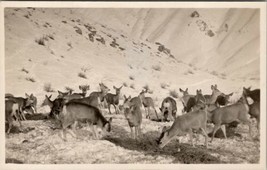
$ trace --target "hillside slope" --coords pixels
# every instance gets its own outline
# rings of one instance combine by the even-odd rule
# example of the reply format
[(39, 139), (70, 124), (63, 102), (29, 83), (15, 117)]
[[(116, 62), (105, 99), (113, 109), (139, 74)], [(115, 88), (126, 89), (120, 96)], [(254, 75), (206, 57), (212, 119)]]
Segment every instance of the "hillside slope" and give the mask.
[[(91, 84), (91, 90), (98, 90), (98, 82), (105, 82), (110, 88), (114, 85), (119, 86), (124, 83), (123, 94), (138, 94), (144, 85), (148, 85), (154, 92), (153, 97), (163, 98), (164, 96), (169, 95), (169, 91), (189, 87), (189, 91), (194, 94), (196, 89), (202, 88), (205, 93), (210, 93), (210, 85), (217, 83), (220, 89), (224, 92), (238, 91), (244, 86), (259, 87), (259, 11), (250, 9), (167, 9), (53, 9), (31, 8), (5, 8), (5, 48), (6, 92), (10, 92), (16, 95), (24, 95), (25, 92), (34, 93), (40, 98), (44, 97), (44, 85), (50, 83), (54, 90), (63, 90), (67, 86), (77, 90), (79, 84)], [(84, 78), (77, 74), (86, 76)], [(224, 28), (227, 23), (228, 28)]]

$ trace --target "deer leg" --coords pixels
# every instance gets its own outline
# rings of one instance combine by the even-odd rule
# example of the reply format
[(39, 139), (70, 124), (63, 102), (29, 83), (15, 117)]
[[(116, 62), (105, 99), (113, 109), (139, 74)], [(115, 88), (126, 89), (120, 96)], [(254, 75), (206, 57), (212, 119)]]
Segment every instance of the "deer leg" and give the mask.
[(113, 104), (116, 114), (118, 114), (117, 108), (115, 104)]
[(154, 106), (153, 108), (156, 115), (157, 119), (159, 119), (157, 112)]
[(210, 142), (212, 143), (212, 142), (214, 138), (215, 134), (217, 131), (221, 126), (216, 124), (214, 127), (212, 135), (212, 138)]
[(133, 139), (137, 139), (138, 135), (138, 128), (139, 127), (135, 126), (135, 138)]
[(208, 136), (206, 131), (206, 127), (202, 128), (201, 129), (204, 134), (205, 138), (205, 143), (207, 149), (208, 147)]
[(12, 117), (9, 117), (8, 120), (8, 127), (7, 134), (9, 134), (12, 127), (13, 123)]
[(77, 136), (74, 132), (75, 127), (73, 125), (71, 129), (70, 128), (68, 132), (75, 138), (77, 138)]
[(150, 106), (146, 109), (148, 109), (147, 112), (147, 116), (149, 120), (150, 118), (150, 114), (151, 110), (150, 112)]
[(227, 126), (223, 125), (222, 124), (221, 129), (224, 135), (225, 139), (227, 139), (226, 131), (226, 127)]
[(191, 128), (189, 131), (190, 140), (193, 147), (195, 147), (194, 143), (193, 142), (193, 132)]
[(96, 125), (93, 125), (93, 130), (96, 138), (98, 141), (99, 137), (97, 131)]
[(111, 114), (110, 108), (110, 104), (108, 102), (108, 106), (109, 114)]
[(134, 136), (133, 127), (130, 127), (131, 131), (131, 137), (134, 138)]

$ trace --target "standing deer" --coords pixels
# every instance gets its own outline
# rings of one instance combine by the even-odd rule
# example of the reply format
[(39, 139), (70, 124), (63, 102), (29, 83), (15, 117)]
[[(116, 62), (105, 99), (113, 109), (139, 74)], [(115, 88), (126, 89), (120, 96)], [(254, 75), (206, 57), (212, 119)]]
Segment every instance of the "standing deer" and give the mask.
[(91, 100), (95, 100), (96, 97), (98, 101), (97, 108), (98, 106), (101, 110), (102, 109), (104, 108), (103, 104), (105, 95), (109, 92), (107, 91), (110, 91), (110, 89), (102, 83), (99, 83), (100, 88), (100, 92), (93, 92), (88, 96), (91, 97)]
[(184, 107), (185, 108), (181, 111), (184, 112), (190, 112), (192, 108), (196, 103), (195, 95), (190, 95), (188, 92), (188, 88), (187, 88), (184, 90), (183, 91), (180, 87), (179, 89), (182, 94), (183, 92), (183, 95), (181, 99), (182, 103)]
[(164, 118), (162, 118), (166, 121), (170, 121), (171, 119), (171, 121), (175, 120), (176, 116), (177, 109), (176, 102), (173, 98), (169, 97), (166, 97), (162, 102), (161, 108), (159, 108)]
[[(146, 113), (146, 118), (149, 118), (150, 120), (150, 114), (149, 116), (150, 112), (150, 108), (152, 107), (156, 115), (157, 119), (159, 119), (158, 116), (157, 112), (155, 108), (153, 99), (151, 97), (147, 97), (145, 96), (142, 101), (142, 103), (145, 109)], [(148, 91), (146, 88), (144, 92), (147, 93)]]
[(16, 117), (18, 117), (19, 111), (20, 107), (19, 109), (19, 104), (17, 103), (13, 100), (5, 100), (5, 119), (8, 123), (8, 127), (7, 134), (9, 134), (11, 129), (13, 125), (13, 120), (15, 116), (16, 118), (16, 119), (19, 123), (20, 125), (20, 129), (22, 126), (21, 122), (19, 118)]
[[(124, 95), (125, 100), (124, 101), (124, 105), (123, 103), (125, 117), (128, 122), (129, 125), (131, 130), (131, 137), (135, 139), (141, 134), (141, 130), (142, 116), (141, 107), (139, 102), (135, 102), (139, 97), (134, 100), (131, 99), (131, 96), (128, 97), (128, 98)], [(134, 130), (132, 129), (135, 128)], [(135, 130), (135, 134), (134, 132)]]
[(216, 101), (218, 97), (219, 96), (223, 93), (221, 91), (217, 89), (217, 84), (213, 85), (211, 85), (212, 94), (210, 95), (204, 95), (205, 99), (206, 99), (206, 103), (209, 104), (214, 104)]
[(118, 114), (118, 107), (120, 94), (121, 88), (124, 86), (122, 86), (118, 88), (114, 86), (112, 87), (116, 90), (116, 94), (107, 93), (107, 95), (105, 97), (106, 101), (108, 105), (108, 109), (110, 114), (111, 114), (110, 107), (110, 105), (113, 105), (115, 110), (116, 114)]
[(251, 90), (250, 91), (251, 87), (247, 88), (243, 87), (243, 93), (246, 97), (250, 97), (254, 102), (260, 102), (260, 89)]
[(19, 119), (22, 120), (26, 120), (26, 118), (24, 114), (24, 111), (27, 109), (25, 108), (32, 107), (34, 101), (28, 96), (29, 97), (25, 96), (28, 98), (18, 97), (10, 97), (12, 96), (8, 97), (5, 99), (10, 100), (11, 100), (18, 104), (19, 108)]
[(28, 98), (33, 101), (32, 106), (33, 110), (34, 108), (34, 113), (37, 113), (37, 99), (33, 94), (29, 95), (26, 93), (25, 92), (25, 96)]
[(242, 94), (242, 96), (239, 100), (239, 101), (234, 104), (219, 108), (216, 109), (212, 111), (208, 114), (208, 120), (210, 120), (214, 125), (214, 129), (213, 129), (211, 142), (212, 142), (215, 134), (218, 129), (221, 128), (224, 134), (225, 138), (227, 138), (224, 124), (228, 124), (235, 121), (243, 122), (245, 124), (249, 126), (249, 132), (252, 139), (251, 124), (251, 123), (249, 119), (249, 107), (245, 97)]

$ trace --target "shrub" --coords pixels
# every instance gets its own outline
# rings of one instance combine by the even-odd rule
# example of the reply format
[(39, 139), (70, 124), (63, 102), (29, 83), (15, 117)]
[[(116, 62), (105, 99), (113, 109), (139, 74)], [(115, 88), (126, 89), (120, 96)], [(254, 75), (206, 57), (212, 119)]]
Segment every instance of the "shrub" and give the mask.
[(135, 87), (133, 83), (132, 85), (131, 83), (130, 88), (135, 89)]
[(24, 68), (22, 68), (21, 71), (26, 73), (27, 74), (30, 72)]
[(24, 78), (28, 81), (32, 82), (36, 82), (34, 78), (30, 77), (28, 77)]
[(153, 65), (152, 68), (153, 69), (157, 71), (161, 71), (161, 67), (158, 65)]
[(215, 76), (218, 76), (218, 73), (216, 71), (212, 71), (211, 74)]
[(169, 95), (175, 98), (178, 98), (178, 92), (177, 94), (176, 90), (170, 90), (169, 94), (171, 94)]
[(165, 83), (161, 83), (160, 85), (162, 89), (166, 89), (169, 85)]
[(129, 76), (130, 81), (131, 80), (132, 80), (136, 79), (132, 76)]
[(51, 87), (51, 83), (48, 83), (44, 84), (44, 89), (43, 87), (44, 91), (49, 92), (54, 92), (55, 90)]
[(43, 37), (36, 39), (35, 38), (35, 42), (39, 44), (40, 45), (46, 46), (45, 45), (45, 40), (44, 35)]
[(125, 81), (123, 84), (124, 87), (128, 87), (128, 85)]
[(77, 74), (79, 75), (78, 76), (82, 78), (87, 79), (86, 75), (84, 75), (86, 74), (81, 72)]

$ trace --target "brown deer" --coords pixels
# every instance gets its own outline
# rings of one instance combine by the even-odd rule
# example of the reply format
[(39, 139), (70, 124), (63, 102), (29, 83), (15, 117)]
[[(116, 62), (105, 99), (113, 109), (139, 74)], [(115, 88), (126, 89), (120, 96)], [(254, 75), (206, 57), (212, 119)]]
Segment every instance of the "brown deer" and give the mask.
[[(146, 118), (150, 119), (150, 112), (151, 112), (150, 110), (152, 107), (156, 115), (157, 119), (159, 119), (158, 116), (157, 112), (155, 108), (153, 99), (151, 97), (147, 97), (145, 95), (142, 99), (142, 103), (145, 109), (146, 114)], [(146, 89), (142, 91), (144, 94), (148, 92), (148, 89)]]
[(260, 102), (260, 89), (251, 90), (250, 91), (251, 87), (247, 88), (243, 87), (243, 95), (244, 93), (245, 97), (249, 97), (255, 102)]
[(109, 92), (107, 91), (110, 91), (110, 89), (102, 83), (99, 83), (100, 88), (100, 92), (93, 92), (88, 96), (92, 98), (90, 99), (94, 99), (97, 98), (98, 100), (98, 104), (97, 104), (100, 109), (103, 109), (104, 108), (103, 104), (105, 97), (104, 99), (105, 95)]
[(25, 96), (28, 98), (33, 101), (32, 106), (33, 110), (34, 108), (34, 113), (37, 113), (37, 99), (33, 94), (29, 95), (26, 93), (25, 92)]
[(191, 142), (194, 148), (193, 137), (193, 130), (196, 130), (201, 129), (203, 132), (205, 137), (205, 141), (206, 149), (208, 146), (207, 142), (208, 138), (208, 137), (206, 129), (207, 117), (207, 109), (205, 106), (205, 109), (201, 110), (201, 109), (193, 111), (177, 117), (172, 125), (168, 130), (165, 125), (160, 136), (158, 140), (157, 141), (159, 145), (160, 148), (162, 148), (171, 141), (174, 137), (179, 136), (185, 135), (185, 134), (189, 133)]
[(13, 120), (15, 116), (16, 118), (16, 119), (19, 123), (20, 125), (20, 129), (22, 126), (21, 122), (19, 118), (16, 117), (18, 117), (19, 111), (19, 104), (12, 100), (5, 100), (5, 119), (8, 123), (8, 127), (7, 134), (9, 134), (11, 129), (13, 125)]
[(218, 129), (221, 128), (224, 134), (225, 138), (227, 138), (225, 128), (225, 126), (224, 125), (222, 129), (222, 125), (231, 123), (235, 121), (243, 122), (243, 123), (248, 125), (249, 127), (249, 132), (252, 139), (251, 124), (251, 123), (249, 119), (249, 106), (243, 94), (242, 96), (237, 103), (230, 105), (224, 107), (218, 108), (212, 111), (208, 114), (208, 120), (210, 120), (214, 125), (214, 129), (213, 129), (211, 142), (212, 142), (215, 134)]
[(162, 101), (161, 108), (159, 108), (161, 112), (161, 115), (163, 115), (163, 120), (168, 121), (172, 120), (171, 121), (175, 120), (176, 116), (177, 109), (176, 102), (173, 98), (169, 97), (167, 97)]
[(26, 120), (26, 116), (25, 118), (24, 111), (27, 109), (25, 108), (32, 107), (34, 101), (28, 96), (27, 98), (19, 97), (10, 97), (12, 96), (6, 98), (7, 100), (11, 100), (15, 102), (16, 103), (18, 103), (19, 109), (19, 119), (22, 120)]
[[(124, 112), (126, 120), (127, 120), (131, 130), (131, 137), (135, 139), (137, 139), (137, 138), (141, 133), (141, 132), (142, 114), (140, 104), (138, 103), (133, 103), (133, 102), (130, 95), (128, 98), (124, 95), (124, 99), (125, 97), (123, 108), (124, 106)], [(135, 129), (135, 133), (133, 132)], [(135, 128), (134, 130), (132, 129)]]
[(216, 101), (218, 97), (219, 96), (223, 93), (221, 91), (217, 89), (217, 84), (213, 85), (211, 85), (212, 94), (210, 95), (204, 95), (205, 99), (206, 99), (206, 103), (209, 104), (214, 104)]
[(183, 112), (190, 112), (192, 108), (196, 103), (195, 95), (190, 95), (188, 92), (188, 88), (187, 88), (184, 90), (183, 91), (180, 87), (179, 90), (183, 95), (181, 99), (182, 103), (184, 107), (182, 111)]
[[(93, 106), (78, 102), (72, 101), (70, 101), (64, 105), (62, 110), (60, 111), (59, 118), (61, 120), (62, 128), (62, 132), (63, 140), (66, 141), (66, 129), (73, 124), (78, 121), (85, 121), (91, 126), (93, 133), (93, 134), (96, 139), (100, 139), (100, 134), (101, 136), (103, 131), (111, 132), (111, 124), (112, 118), (110, 118), (108, 122), (101, 113), (99, 109)], [(76, 136), (77, 135), (73, 133), (74, 128), (73, 127), (75, 126), (72, 126), (72, 131), (69, 132), (72, 134), (75, 138)]]
[(107, 95), (105, 97), (106, 101), (108, 105), (108, 109), (110, 114), (111, 114), (110, 107), (110, 105), (113, 105), (115, 110), (116, 114), (118, 114), (118, 109), (119, 111), (118, 107), (120, 94), (121, 88), (124, 86), (122, 86), (118, 88), (114, 86), (113, 85), (114, 90), (115, 88), (116, 94), (107, 93)]

